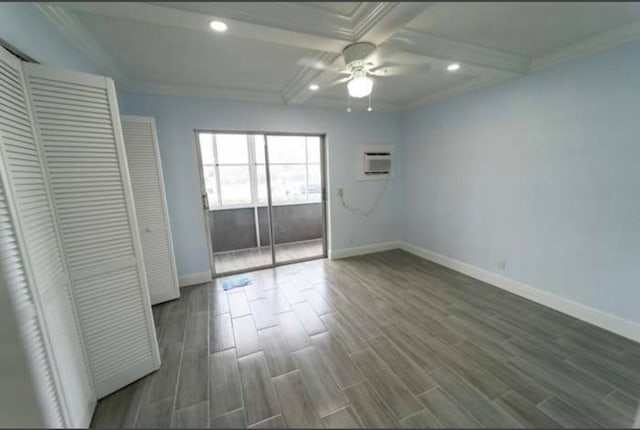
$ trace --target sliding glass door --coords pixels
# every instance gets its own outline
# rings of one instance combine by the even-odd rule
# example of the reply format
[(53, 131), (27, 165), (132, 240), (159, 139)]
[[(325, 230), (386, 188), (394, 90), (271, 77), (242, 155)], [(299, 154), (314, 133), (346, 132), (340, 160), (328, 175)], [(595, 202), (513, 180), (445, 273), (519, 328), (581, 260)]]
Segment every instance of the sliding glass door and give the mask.
[(271, 196), (271, 214), (276, 262), (284, 262), (321, 256), (324, 254), (323, 239), (324, 222), (323, 217), (322, 185), (321, 138), (317, 136), (267, 135), (266, 139), (268, 158), (270, 192)]
[(234, 273), (284, 263), (322, 257), (326, 255), (324, 183), (324, 144), (322, 136), (316, 135), (265, 134), (257, 133), (227, 133), (207, 131), (197, 131), (197, 141), (203, 203), (207, 236), (213, 269), (216, 274)]

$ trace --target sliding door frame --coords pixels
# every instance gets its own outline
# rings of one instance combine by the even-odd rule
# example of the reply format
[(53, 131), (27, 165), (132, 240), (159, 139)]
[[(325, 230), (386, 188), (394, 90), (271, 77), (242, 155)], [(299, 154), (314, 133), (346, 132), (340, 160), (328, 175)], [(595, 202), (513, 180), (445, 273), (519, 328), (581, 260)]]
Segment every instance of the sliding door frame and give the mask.
[[(327, 159), (326, 133), (320, 132), (314, 133), (242, 130), (228, 130), (194, 129), (196, 153), (200, 184), (200, 198), (203, 210), (206, 237), (212, 278), (271, 268), (324, 258), (328, 256), (328, 222), (327, 179), (328, 172)], [(267, 207), (272, 264), (255, 266), (249, 268), (219, 273), (216, 270), (209, 217), (209, 206), (206, 190), (202, 160), (200, 140), (199, 136), (201, 133), (218, 134), (264, 135), (265, 169), (267, 187)], [(318, 256), (308, 257), (278, 262), (275, 257), (275, 240), (273, 236), (272, 202), (269, 165), (267, 136), (287, 136), (320, 137), (321, 187), (322, 223), (322, 254)]]

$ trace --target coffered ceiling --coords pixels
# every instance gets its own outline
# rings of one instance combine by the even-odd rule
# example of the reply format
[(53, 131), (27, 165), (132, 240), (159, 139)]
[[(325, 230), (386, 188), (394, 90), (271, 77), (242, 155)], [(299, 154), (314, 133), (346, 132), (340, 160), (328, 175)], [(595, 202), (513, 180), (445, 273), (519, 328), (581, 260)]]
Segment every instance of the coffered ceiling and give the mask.
[[(344, 65), (341, 53), (344, 47), (356, 41), (365, 41), (384, 46), (398, 40), (403, 41), (403, 47), (391, 60), (407, 64), (429, 64), (428, 72), (415, 75), (374, 78), (373, 103), (375, 109), (397, 109), (416, 106), (532, 72), (536, 69), (640, 38), (640, 3), (514, 3), (324, 2), (285, 3), (241, 2), (74, 3), (41, 3), (38, 7), (59, 29), (82, 49), (123, 89), (140, 92), (344, 107), (347, 102), (346, 84), (327, 88), (327, 84), (339, 76), (336, 72), (318, 69), (312, 65)], [(207, 25), (214, 18), (228, 23), (229, 30), (222, 34), (212, 32)], [(445, 67), (453, 62), (462, 64), (459, 72), (448, 72)], [(321, 89), (315, 92), (308, 89), (313, 82)]]

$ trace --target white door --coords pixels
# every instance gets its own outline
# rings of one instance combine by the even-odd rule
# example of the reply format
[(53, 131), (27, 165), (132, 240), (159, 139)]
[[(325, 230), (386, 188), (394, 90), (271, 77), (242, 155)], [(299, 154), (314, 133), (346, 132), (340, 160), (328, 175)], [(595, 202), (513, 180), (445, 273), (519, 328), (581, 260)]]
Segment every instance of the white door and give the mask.
[(13, 299), (13, 309), (19, 321), (19, 327), (29, 359), (29, 366), (34, 373), (34, 385), (40, 396), (40, 403), (46, 426), (59, 426), (80, 427), (88, 425), (95, 401), (82, 335), (74, 305), (70, 281), (63, 257), (62, 249), (44, 166), (42, 151), (36, 139), (20, 61), (0, 47), (0, 258), (3, 270), (9, 277), (7, 288)]
[(141, 238), (145, 267), (152, 305), (180, 297), (166, 198), (155, 123), (154, 118), (135, 116), (122, 116), (121, 119), (124, 141), (128, 163), (139, 230)]
[(39, 141), (43, 149), (47, 173), (67, 265), (96, 394), (100, 398), (159, 368), (160, 360), (130, 182), (114, 86), (112, 79), (34, 64), (23, 64)]

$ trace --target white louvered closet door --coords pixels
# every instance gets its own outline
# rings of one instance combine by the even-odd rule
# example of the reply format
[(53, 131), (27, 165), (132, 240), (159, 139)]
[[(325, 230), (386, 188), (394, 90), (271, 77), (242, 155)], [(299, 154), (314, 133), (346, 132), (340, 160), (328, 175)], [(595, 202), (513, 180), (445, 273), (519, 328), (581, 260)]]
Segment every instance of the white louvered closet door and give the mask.
[(81, 327), (83, 331), (90, 368), (98, 399), (159, 368), (160, 361), (130, 184), (114, 87), (111, 79), (33, 64), (24, 64), (40, 144), (43, 148), (55, 209), (59, 223), (63, 247), (72, 284)]
[(69, 277), (65, 265), (42, 158), (41, 148), (37, 144), (21, 64), (15, 57), (0, 48), (0, 175), (2, 179), (2, 196), (0, 204), (0, 252), (5, 271), (13, 274), (9, 290), (14, 299), (14, 308), (21, 319), (21, 330), (41, 397), (45, 418), (51, 426), (85, 426), (89, 424), (95, 400), (77, 316), (75, 311)]
[(153, 118), (134, 116), (121, 116), (123, 134), (132, 186), (138, 225), (141, 238), (145, 267), (152, 305), (177, 298), (180, 296), (167, 207), (155, 122)]

